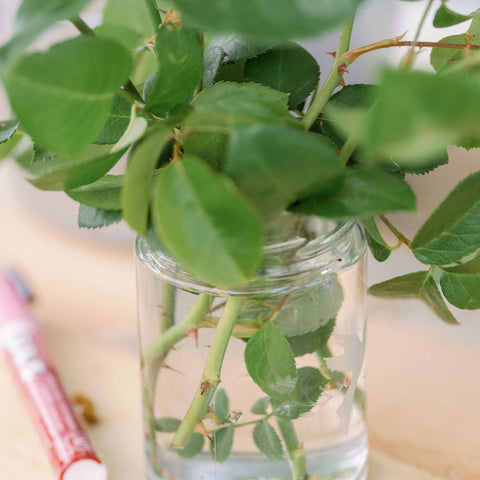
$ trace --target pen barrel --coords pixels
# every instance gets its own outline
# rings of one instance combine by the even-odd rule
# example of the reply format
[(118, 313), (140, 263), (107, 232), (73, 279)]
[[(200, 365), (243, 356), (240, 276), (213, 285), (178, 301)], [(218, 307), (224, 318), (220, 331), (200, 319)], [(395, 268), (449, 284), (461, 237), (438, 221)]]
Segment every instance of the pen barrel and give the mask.
[(68, 473), (76, 463), (74, 470), (92, 472), (91, 479), (101, 479), (106, 478), (105, 468), (100, 463), (88, 438), (74, 412), (54, 368), (43, 339), (43, 333), (39, 323), (33, 315), (28, 306), (8, 278), (0, 273), (0, 343), (5, 353), (6, 359), (44, 445), (49, 452), (51, 461), (60, 479), (67, 480), (71, 477)]

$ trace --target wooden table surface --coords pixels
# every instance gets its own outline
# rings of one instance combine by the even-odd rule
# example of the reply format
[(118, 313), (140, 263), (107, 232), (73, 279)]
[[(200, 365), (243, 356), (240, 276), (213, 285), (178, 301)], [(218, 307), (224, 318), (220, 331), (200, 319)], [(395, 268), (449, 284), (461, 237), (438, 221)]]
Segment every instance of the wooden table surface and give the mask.
[[(48, 343), (68, 392), (88, 395), (97, 406), (100, 423), (88, 429), (96, 447), (108, 466), (111, 480), (141, 480), (142, 476), (139, 370), (136, 347), (135, 277), (132, 248), (94, 239), (88, 234), (76, 234), (52, 225), (8, 191), (7, 174), (0, 169), (0, 263), (18, 264), (29, 278), (37, 297), (34, 308), (46, 327)], [(368, 415), (372, 454), (369, 480), (426, 480), (430, 479), (467, 480), (480, 479), (480, 416), (477, 411), (480, 400), (480, 363), (478, 313), (467, 314), (461, 327), (444, 326), (420, 303), (414, 300), (401, 302), (369, 299), (368, 362)], [(4, 363), (0, 361), (0, 478), (7, 480), (54, 480), (44, 452)], [(389, 263), (391, 270), (409, 271), (415, 263), (406, 253), (400, 253)], [(382, 275), (372, 266), (371, 276), (375, 280)]]

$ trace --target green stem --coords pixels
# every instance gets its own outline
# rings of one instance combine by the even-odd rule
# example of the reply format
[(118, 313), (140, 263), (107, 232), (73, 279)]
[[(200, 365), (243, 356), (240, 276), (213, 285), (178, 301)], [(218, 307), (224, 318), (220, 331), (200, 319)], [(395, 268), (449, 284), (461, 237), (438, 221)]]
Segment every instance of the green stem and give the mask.
[(176, 287), (168, 282), (165, 282), (163, 287), (162, 296), (161, 314), (160, 327), (160, 332), (163, 333), (174, 325), (175, 306), (176, 294)]
[(155, 0), (144, 0), (145, 6), (147, 10), (153, 26), (155, 32), (158, 30), (161, 23), (162, 22), (159, 11), (158, 11)]
[(207, 358), (203, 373), (193, 399), (189, 408), (176, 433), (172, 443), (172, 448), (183, 449), (193, 435), (196, 424), (203, 419), (215, 392), (220, 382), (221, 369), (228, 344), (232, 334), (233, 328), (240, 312), (242, 306), (245, 300), (237, 297), (230, 297), (219, 321)]
[(339, 157), (343, 164), (346, 165), (354, 152), (358, 145), (358, 143), (353, 137), (349, 137), (341, 149)]
[(396, 228), (384, 215), (380, 214), (379, 217), (382, 221), (397, 238), (397, 239), (408, 247), (410, 248), (411, 241)]
[(340, 34), (334, 63), (326, 81), (316, 95), (302, 120), (303, 124), (308, 131), (311, 127), (323, 109), (342, 79), (344, 72), (343, 67), (346, 67), (346, 63), (341, 57), (349, 49), (354, 20), (354, 15), (342, 25)]
[(85, 35), (95, 35), (95, 34), (94, 30), (89, 27), (87, 23), (82, 20), (79, 16), (75, 16), (70, 20), (72, 24), (76, 27), (79, 32)]
[(408, 70), (413, 67), (413, 60), (416, 46), (427, 17), (430, 10), (433, 4), (434, 0), (429, 0), (423, 13), (422, 17), (418, 26), (416, 32), (413, 43), (410, 49), (405, 58), (401, 63), (400, 68)]
[(304, 455), (303, 445), (299, 443), (294, 427), (291, 420), (276, 417), (276, 420), (287, 451), (291, 473), (292, 473), (292, 480), (306, 480), (308, 477), (305, 453)]
[(144, 362), (150, 362), (164, 355), (177, 343), (184, 337), (188, 330), (196, 328), (202, 321), (210, 308), (212, 301), (212, 297), (202, 293), (198, 298), (197, 302), (193, 308), (182, 322), (173, 326), (167, 330), (156, 340), (145, 349), (142, 356)]

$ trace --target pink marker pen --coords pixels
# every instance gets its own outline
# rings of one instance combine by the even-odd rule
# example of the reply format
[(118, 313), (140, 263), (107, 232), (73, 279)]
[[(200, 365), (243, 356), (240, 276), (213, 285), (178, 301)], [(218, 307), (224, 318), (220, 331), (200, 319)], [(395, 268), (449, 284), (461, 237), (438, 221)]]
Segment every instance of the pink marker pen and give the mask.
[(89, 440), (76, 417), (56, 373), (42, 337), (42, 330), (38, 321), (33, 315), (27, 303), (25, 296), (26, 291), (17, 274), (0, 271), (0, 345), (5, 352), (7, 361), (43, 442), (49, 452), (51, 461), (60, 480), (106, 480), (107, 476), (106, 468), (97, 457)]

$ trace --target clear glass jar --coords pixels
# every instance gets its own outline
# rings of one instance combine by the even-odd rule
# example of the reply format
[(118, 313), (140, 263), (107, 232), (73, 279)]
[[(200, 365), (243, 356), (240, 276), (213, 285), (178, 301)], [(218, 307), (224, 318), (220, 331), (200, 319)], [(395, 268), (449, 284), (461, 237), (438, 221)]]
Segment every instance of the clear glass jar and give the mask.
[(153, 240), (139, 237), (136, 244), (145, 431), (145, 448), (148, 480), (305, 480), (328, 479), (357, 480), (366, 478), (368, 447), (364, 417), (365, 398), (364, 365), (366, 330), (365, 307), (365, 239), (361, 227), (355, 222), (337, 223), (313, 217), (285, 214), (268, 231), (263, 264), (249, 284), (232, 290), (215, 288), (189, 275)]

